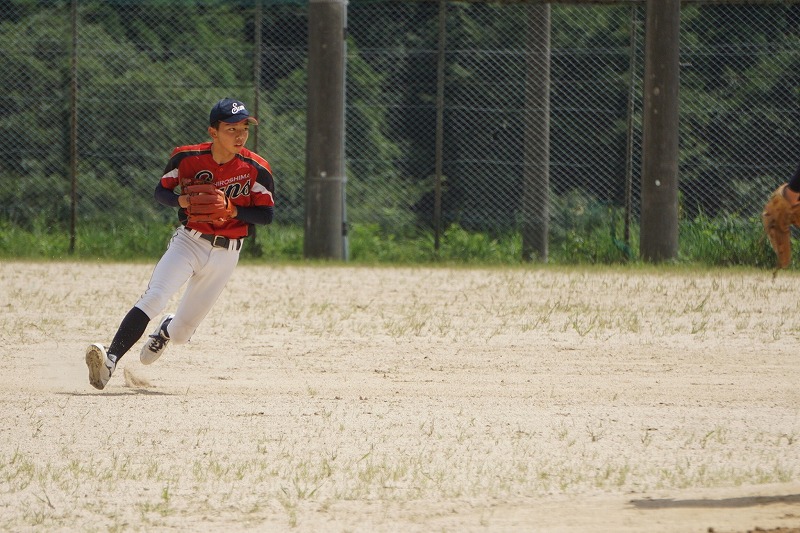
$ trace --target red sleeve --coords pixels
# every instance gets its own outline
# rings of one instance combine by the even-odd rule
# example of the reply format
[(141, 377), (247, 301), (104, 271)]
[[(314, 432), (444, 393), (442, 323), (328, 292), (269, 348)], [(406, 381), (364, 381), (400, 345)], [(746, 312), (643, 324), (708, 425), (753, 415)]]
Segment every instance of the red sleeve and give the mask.
[(179, 163), (181, 158), (177, 156), (179, 149), (177, 148), (172, 151), (170, 159), (165, 168), (164, 173), (161, 178), (160, 181), (161, 186), (169, 190), (173, 190), (179, 185)]
[(267, 160), (255, 153), (245, 149), (242, 154), (243, 158), (256, 170), (256, 177), (250, 192), (252, 205), (264, 207), (274, 206), (274, 194), (275, 186), (270, 164)]
[(271, 172), (263, 168), (257, 174), (255, 183), (251, 191), (252, 201), (255, 206), (274, 206), (274, 183)]

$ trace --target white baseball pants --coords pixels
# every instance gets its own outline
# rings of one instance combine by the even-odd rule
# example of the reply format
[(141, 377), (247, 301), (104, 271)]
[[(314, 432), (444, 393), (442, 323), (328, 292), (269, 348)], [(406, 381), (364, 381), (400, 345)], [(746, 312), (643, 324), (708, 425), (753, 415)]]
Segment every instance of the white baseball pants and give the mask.
[(172, 343), (181, 344), (188, 342), (196, 329), (207, 315), (219, 297), (238, 262), (241, 245), (241, 240), (232, 240), (227, 248), (218, 247), (200, 237), (198, 232), (180, 226), (173, 235), (166, 251), (155, 267), (146, 291), (135, 305), (145, 313), (151, 320), (157, 317), (163, 312), (172, 296), (188, 281), (187, 286), (167, 330)]

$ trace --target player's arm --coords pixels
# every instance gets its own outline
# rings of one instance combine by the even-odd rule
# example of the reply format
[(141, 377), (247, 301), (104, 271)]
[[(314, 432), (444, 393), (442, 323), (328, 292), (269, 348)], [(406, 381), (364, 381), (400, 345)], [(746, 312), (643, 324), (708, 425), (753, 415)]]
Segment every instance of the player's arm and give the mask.
[(256, 225), (266, 225), (272, 223), (274, 211), (274, 206), (261, 206), (245, 207), (237, 206), (237, 214), (234, 218), (243, 222)]
[(154, 197), (157, 202), (168, 207), (182, 207), (179, 203), (179, 195), (175, 194), (174, 190), (169, 189), (165, 187), (159, 182), (156, 186), (154, 193)]
[(266, 161), (261, 161), (257, 167), (258, 171), (255, 182), (251, 190), (252, 205), (248, 206), (237, 206), (238, 212), (234, 218), (247, 223), (257, 225), (265, 225), (269, 224), (273, 221), (274, 209), (274, 183), (271, 171)]
[(157, 184), (154, 191), (154, 199), (159, 203), (168, 207), (187, 207), (179, 204), (179, 196), (176, 191), (180, 182), (179, 177), (180, 151), (177, 147), (172, 153), (170, 159), (165, 167), (164, 172)]

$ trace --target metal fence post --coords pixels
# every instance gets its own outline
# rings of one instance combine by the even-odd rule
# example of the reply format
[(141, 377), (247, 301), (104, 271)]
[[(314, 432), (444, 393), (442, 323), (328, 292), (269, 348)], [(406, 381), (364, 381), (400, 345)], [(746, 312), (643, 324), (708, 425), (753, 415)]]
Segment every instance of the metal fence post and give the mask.
[[(259, 117), (259, 103), (261, 95), (262, 59), (262, 35), (263, 13), (262, 1), (256, 1), (254, 17), (253, 70), (254, 99), (252, 107), (255, 116)], [(253, 142), (253, 150), (258, 153), (259, 151), (259, 129), (254, 127)]]
[(69, 125), (69, 174), (71, 182), (70, 189), (71, 193), (70, 200), (70, 229), (68, 253), (73, 254), (75, 250), (77, 226), (77, 201), (78, 191), (77, 176), (78, 156), (77, 97), (78, 88), (77, 73), (77, 32), (78, 4), (77, 0), (72, 0), (70, 6), (70, 64), (69, 71), (70, 75), (69, 90), (70, 99), (69, 108), (70, 112)]
[(434, 203), (434, 248), (437, 253), (440, 249), (442, 198), (443, 138), (444, 87), (446, 32), (446, 0), (439, 0), (437, 73), (436, 118), (435, 145), (435, 180)]
[(626, 247), (630, 248), (630, 231), (632, 219), (632, 202), (633, 192), (632, 188), (633, 176), (633, 159), (634, 155), (633, 138), (634, 104), (635, 99), (637, 66), (637, 41), (639, 20), (638, 19), (638, 6), (632, 5), (630, 9), (630, 39), (629, 68), (630, 78), (628, 84), (626, 127), (625, 181), (624, 188), (624, 222), (623, 239)]

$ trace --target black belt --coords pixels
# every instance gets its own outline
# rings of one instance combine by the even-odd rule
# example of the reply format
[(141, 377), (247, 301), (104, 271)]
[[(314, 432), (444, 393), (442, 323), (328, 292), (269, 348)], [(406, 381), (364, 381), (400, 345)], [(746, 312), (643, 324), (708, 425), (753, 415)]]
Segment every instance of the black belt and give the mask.
[[(198, 236), (203, 239), (211, 243), (212, 247), (218, 247), (222, 248), (229, 249), (230, 243), (235, 241), (236, 245), (235, 249), (238, 250), (237, 251), (241, 249), (241, 239), (233, 239), (223, 236), (219, 235), (207, 234), (203, 234), (198, 232)], [(188, 228), (184, 228), (188, 231), (194, 231)]]

